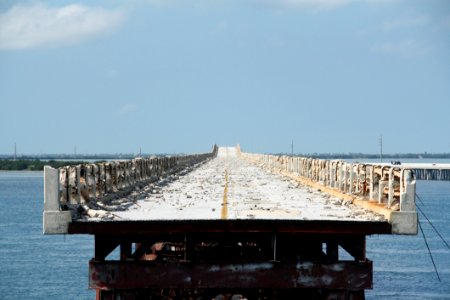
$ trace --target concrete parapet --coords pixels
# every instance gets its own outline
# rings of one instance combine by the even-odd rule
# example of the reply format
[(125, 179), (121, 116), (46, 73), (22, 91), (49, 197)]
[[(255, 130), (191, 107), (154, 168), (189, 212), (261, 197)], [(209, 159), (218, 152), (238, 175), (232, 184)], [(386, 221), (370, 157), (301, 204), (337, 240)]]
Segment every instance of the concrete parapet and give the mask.
[(68, 176), (60, 177), (60, 203), (67, 202), (71, 204), (79, 204), (87, 202), (94, 198), (101, 198), (135, 185), (140, 182), (153, 178), (159, 177), (171, 172), (176, 169), (200, 162), (212, 157), (212, 153), (191, 155), (167, 157), (152, 157), (147, 159), (139, 158), (128, 161), (116, 161), (92, 164), (64, 167), (58, 170), (63, 174), (68, 174)]
[(72, 219), (70, 208), (77, 208), (93, 200), (100, 200), (109, 196), (132, 189), (137, 184), (155, 180), (160, 177), (212, 158), (217, 155), (218, 148), (215, 144), (211, 153), (176, 156), (141, 158), (125, 161), (115, 161), (62, 167), (57, 170), (46, 165), (44, 171), (44, 201), (43, 230), (45, 234), (58, 234), (67, 232), (68, 224)]
[[(61, 211), (61, 207), (59, 193), (59, 170), (52, 168), (48, 166), (45, 166), (44, 171), (44, 201), (43, 224), (43, 232), (47, 234), (57, 234), (66, 233), (68, 228), (68, 224), (71, 220), (71, 213), (68, 211)], [(66, 199), (63, 199), (64, 203), (66, 202)]]
[(417, 234), (417, 214), (415, 204), (415, 183), (414, 172), (406, 167), (356, 163), (350, 163), (340, 160), (325, 160), (302, 157), (297, 157), (278, 155), (270, 155), (241, 152), (241, 157), (269, 169), (297, 179), (304, 183), (315, 187), (342, 198), (351, 198), (355, 204), (377, 212), (383, 214), (392, 226), (392, 233), (399, 234)]

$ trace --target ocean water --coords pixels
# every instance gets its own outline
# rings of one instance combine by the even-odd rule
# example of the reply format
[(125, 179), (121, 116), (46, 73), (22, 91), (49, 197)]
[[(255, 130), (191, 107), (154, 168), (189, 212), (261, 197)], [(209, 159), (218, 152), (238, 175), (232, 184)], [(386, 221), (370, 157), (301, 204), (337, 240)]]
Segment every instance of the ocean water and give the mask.
[(92, 236), (68, 235), (55, 235), (51, 236), (42, 234), (43, 190), (43, 172), (10, 172), (0, 171), (0, 299), (95, 299), (95, 292), (88, 290), (88, 261), (94, 255)]
[[(419, 212), (419, 219), (438, 271), (441, 281), (439, 281), (435, 271), (421, 231), (415, 236), (387, 235), (372, 236), (367, 238), (366, 249), (367, 257), (374, 262), (374, 288), (366, 292), (366, 299), (450, 299), (450, 251), (424, 217)], [(422, 201), (416, 201), (417, 205), (425, 214), (444, 239), (450, 244), (450, 181), (416, 181), (416, 192)]]
[[(0, 171), (0, 299), (95, 299), (95, 293), (88, 289), (88, 262), (94, 252), (94, 242), (92, 236), (76, 235), (42, 235), (43, 188), (43, 172), (8, 172)], [(367, 257), (374, 262), (374, 289), (366, 291), (366, 299), (450, 299), (450, 252), (425, 219), (421, 217), (421, 222), (441, 279), (438, 281), (421, 233), (416, 236), (381, 235), (367, 237)], [(417, 203), (445, 239), (450, 243), (450, 182), (417, 181), (417, 192), (424, 203)]]

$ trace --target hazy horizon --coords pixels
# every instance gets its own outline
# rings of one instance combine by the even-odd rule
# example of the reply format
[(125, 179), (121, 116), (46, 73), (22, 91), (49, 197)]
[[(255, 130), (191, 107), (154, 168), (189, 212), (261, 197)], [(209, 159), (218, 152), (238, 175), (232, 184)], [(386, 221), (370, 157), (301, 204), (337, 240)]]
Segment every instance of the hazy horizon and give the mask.
[[(152, 153), (148, 152), (113, 152), (95, 153), (91, 152), (81, 153), (68, 153), (70, 152), (62, 153), (19, 153), (15, 153), (18, 158), (23, 157), (31, 157), (54, 156), (76, 157), (93, 156), (101, 157), (102, 155), (107, 156), (130, 156), (143, 155), (178, 154), (190, 154), (190, 152), (156, 152)], [(357, 152), (300, 152), (294, 151), (294, 155), (320, 155), (324, 156), (331, 155), (340, 155), (345, 156), (349, 155), (358, 156), (375, 156), (379, 157), (381, 153)], [(383, 153), (383, 157), (396, 156), (400, 155), (411, 156), (429, 156), (446, 155), (450, 155), (450, 151), (448, 152), (399, 152)], [(281, 152), (263, 152), (261, 153), (276, 154), (284, 154), (289, 155), (292, 153), (287, 151)], [(14, 152), (10, 153), (0, 153), (0, 157), (14, 157)], [(205, 153), (210, 151), (212, 149), (206, 149), (197, 153)], [(241, 147), (242, 151), (253, 152), (248, 150), (247, 150)], [(225, 146), (231, 146), (229, 145), (222, 145)]]

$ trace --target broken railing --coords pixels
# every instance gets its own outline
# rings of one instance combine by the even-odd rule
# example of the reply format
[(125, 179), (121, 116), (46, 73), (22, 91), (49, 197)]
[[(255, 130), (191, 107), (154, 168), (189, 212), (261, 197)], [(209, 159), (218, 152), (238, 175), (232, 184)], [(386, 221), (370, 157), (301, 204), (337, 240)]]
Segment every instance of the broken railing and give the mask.
[(240, 152), (241, 157), (270, 169), (298, 179), (309, 185), (313, 186), (332, 194), (346, 198), (350, 197), (354, 204), (364, 207), (384, 215), (392, 225), (392, 233), (417, 234), (417, 214), (415, 204), (415, 179), (414, 172), (410, 169), (399, 166), (395, 166), (346, 162), (341, 160), (327, 160), (279, 155), (269, 155)]
[(69, 208), (76, 208), (93, 200), (101, 200), (118, 193), (126, 193), (132, 191), (137, 184), (154, 181), (162, 176), (201, 162), (216, 156), (218, 147), (214, 146), (211, 153), (175, 156), (140, 158), (124, 161), (115, 161), (67, 166), (56, 169), (46, 166), (44, 170), (44, 233), (63, 233), (67, 232), (68, 223), (72, 221), (72, 213)]

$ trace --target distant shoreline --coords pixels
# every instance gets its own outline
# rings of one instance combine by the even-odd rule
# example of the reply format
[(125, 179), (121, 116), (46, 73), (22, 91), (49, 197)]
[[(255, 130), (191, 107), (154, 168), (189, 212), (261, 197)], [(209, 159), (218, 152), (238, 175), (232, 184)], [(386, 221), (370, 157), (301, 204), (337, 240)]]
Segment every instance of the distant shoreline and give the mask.
[[(184, 153), (171, 153), (149, 154), (143, 154), (140, 155), (136, 154), (79, 154), (75, 155), (67, 154), (39, 154), (21, 155), (16, 157), (16, 160), (31, 160), (52, 161), (50, 160), (59, 161), (67, 161), (71, 162), (76, 161), (89, 161), (112, 160), (120, 160), (133, 159), (138, 157), (165, 156), (173, 156), (184, 155)], [(294, 156), (328, 159), (379, 159), (381, 154), (360, 153), (294, 153)], [(397, 153), (391, 154), (387, 153), (382, 155), (383, 159), (450, 159), (450, 153), (426, 153)], [(0, 160), (14, 160), (14, 156), (9, 154), (0, 154)], [(268, 154), (292, 156), (292, 153), (265, 153)]]
[(51, 160), (27, 159), (19, 159), (15, 160), (11, 159), (0, 159), (0, 170), (3, 171), (43, 171), (45, 165), (48, 165), (54, 168), (58, 168), (63, 166), (72, 165), (84, 164), (88, 162), (82, 161), (61, 161)]
[[(55, 168), (71, 165), (85, 164), (102, 161), (133, 159), (137, 157), (134, 155), (124, 155), (106, 155), (102, 156), (98, 155), (81, 155), (77, 156), (63, 155), (40, 155), (39, 157), (31, 156), (21, 156), (15, 159), (11, 156), (7, 157), (0, 155), (0, 171), (42, 171), (45, 165), (49, 165)], [(360, 160), (371, 159), (380, 159), (380, 154), (348, 153), (350, 154), (317, 153), (311, 154), (293, 154), (296, 156), (324, 159)], [(441, 153), (433, 154), (425, 153), (421, 154), (411, 153), (405, 154), (383, 154), (383, 160), (387, 161), (391, 160), (414, 159), (420, 160), (423, 159), (450, 159), (450, 153)], [(156, 155), (142, 155), (142, 157), (159, 156), (163, 156), (167, 154), (160, 154)], [(279, 153), (276, 155), (282, 155), (291, 156), (292, 154), (286, 153)]]

